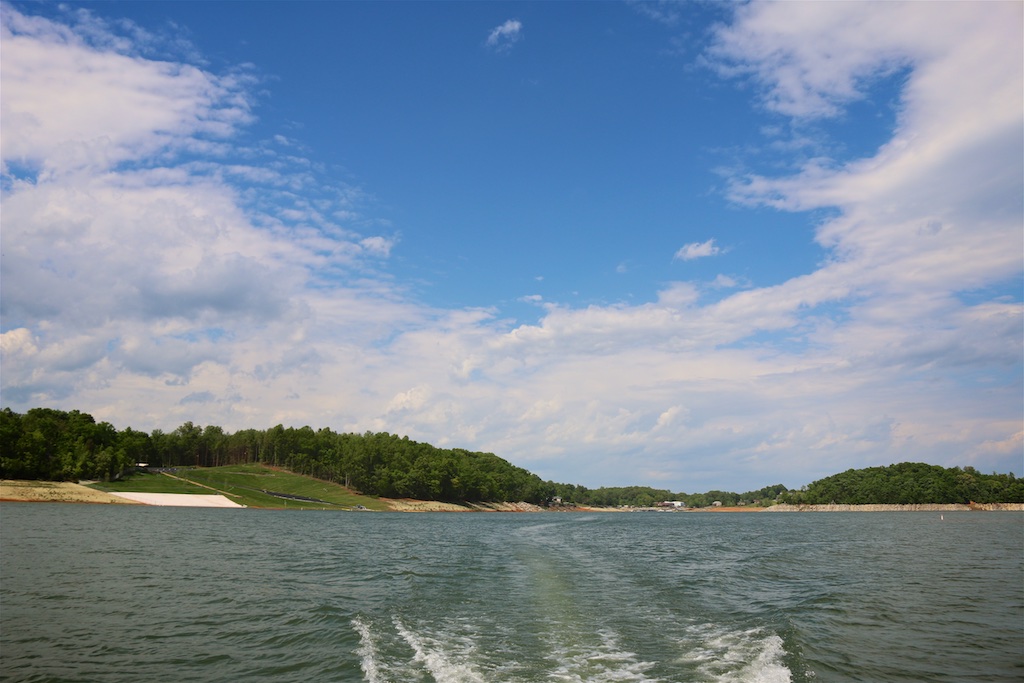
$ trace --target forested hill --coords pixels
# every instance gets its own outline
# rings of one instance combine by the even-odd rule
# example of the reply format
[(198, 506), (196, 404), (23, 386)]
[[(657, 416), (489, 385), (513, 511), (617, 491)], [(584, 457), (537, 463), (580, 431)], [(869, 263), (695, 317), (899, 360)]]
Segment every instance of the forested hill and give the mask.
[(200, 427), (188, 421), (170, 433), (158, 429), (148, 433), (127, 428), (120, 431), (86, 413), (35, 407), (21, 415), (5, 407), (0, 413), (0, 478), (54, 480), (113, 479), (142, 461), (154, 467), (200, 467), (260, 463), (343, 484), (368, 495), (447, 501), (521, 501), (544, 504), (559, 496), (566, 504), (650, 506), (665, 500), (684, 501), (689, 507), (703, 507), (718, 501), (724, 505), (770, 504), (776, 501), (811, 504), (1024, 502), (1024, 480), (1010, 475), (985, 475), (969, 467), (962, 469), (912, 463), (847, 471), (812, 483), (802, 491), (790, 491), (781, 483), (741, 494), (722, 491), (688, 494), (642, 486), (594, 488), (550, 482), (493, 454), (440, 448), (387, 433), (337, 433), (327, 429), (273, 427), (265, 430), (246, 429), (229, 434), (217, 426)]
[(1024, 479), (1017, 479), (1014, 474), (984, 474), (971, 467), (949, 468), (921, 463), (901, 463), (883, 467), (872, 467), (856, 470), (852, 469), (814, 482), (801, 491), (790, 491), (782, 496), (781, 501), (800, 504), (912, 504), (935, 503), (949, 504), (974, 502), (981, 503), (1024, 503)]
[(119, 431), (107, 422), (96, 423), (91, 414), (35, 407), (21, 415), (6, 408), (0, 411), (0, 478), (57, 480), (112, 479), (141, 462), (154, 467), (200, 467), (260, 463), (346, 485), (368, 495), (447, 501), (522, 501), (545, 505), (558, 497), (567, 504), (645, 507), (667, 500), (682, 500), (692, 507), (704, 507), (716, 501), (728, 506), (753, 501), (771, 502), (787, 488), (780, 484), (741, 494), (719, 491), (688, 494), (642, 486), (597, 488), (550, 482), (491, 453), (472, 452), (462, 449), (443, 449), (387, 433), (341, 434), (325, 429), (275, 427), (265, 430), (246, 429), (231, 434), (216, 426), (199, 427), (188, 421), (170, 433), (158, 429), (149, 434), (129, 428)]
[(251, 463), (260, 463), (343, 484), (368, 495), (447, 501), (521, 501), (542, 503), (556, 495), (554, 485), (492, 454), (456, 449), (443, 449), (387, 433), (341, 434), (325, 429), (275, 427), (265, 430), (247, 429), (228, 434), (218, 426), (199, 427), (189, 421), (168, 434), (158, 429), (149, 434), (128, 428), (121, 431), (82, 412), (35, 408), (22, 415), (5, 408), (0, 413), (0, 478), (60, 480), (111, 479), (140, 462), (155, 467), (204, 467)]

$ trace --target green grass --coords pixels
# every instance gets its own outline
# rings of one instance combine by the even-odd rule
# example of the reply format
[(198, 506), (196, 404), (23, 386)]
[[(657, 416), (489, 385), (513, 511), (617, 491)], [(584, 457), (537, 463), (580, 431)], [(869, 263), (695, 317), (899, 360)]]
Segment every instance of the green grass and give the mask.
[[(177, 469), (173, 477), (161, 474), (136, 474), (121, 482), (106, 483), (95, 486), (106, 490), (171, 493), (198, 493), (207, 494), (222, 493), (237, 503), (250, 507), (296, 509), (348, 509), (360, 505), (371, 510), (388, 510), (386, 504), (376, 498), (357, 494), (343, 486), (259, 465), (237, 465), (211, 468)], [(325, 502), (300, 501), (275, 497), (262, 491), (270, 491), (318, 499)]]
[(208, 494), (213, 492), (194, 484), (158, 474), (142, 473), (136, 473), (121, 480), (109, 482), (102, 482), (88, 485), (92, 488), (103, 491), (155, 493), (193, 494)]

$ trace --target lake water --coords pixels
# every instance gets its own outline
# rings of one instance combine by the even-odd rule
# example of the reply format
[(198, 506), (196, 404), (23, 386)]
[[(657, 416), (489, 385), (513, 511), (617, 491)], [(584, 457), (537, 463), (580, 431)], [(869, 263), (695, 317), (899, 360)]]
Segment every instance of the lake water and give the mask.
[(0, 679), (7, 681), (155, 682), (159, 681), (388, 682), (699, 682), (863, 681), (896, 682), (1024, 681), (1024, 515), (1017, 513), (611, 514), (423, 514), (272, 511), (7, 503), (0, 505)]

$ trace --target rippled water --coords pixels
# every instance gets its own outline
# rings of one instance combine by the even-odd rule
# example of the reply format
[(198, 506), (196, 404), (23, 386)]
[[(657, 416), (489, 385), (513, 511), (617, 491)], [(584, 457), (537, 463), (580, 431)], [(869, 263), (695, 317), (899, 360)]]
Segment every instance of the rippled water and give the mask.
[(648, 681), (886, 681), (1019, 681), (1024, 679), (1024, 515), (1013, 513), (911, 513), (749, 514), (399, 514), (200, 509), (3, 503), (0, 516), (0, 678), (12, 681), (336, 681), (405, 682)]

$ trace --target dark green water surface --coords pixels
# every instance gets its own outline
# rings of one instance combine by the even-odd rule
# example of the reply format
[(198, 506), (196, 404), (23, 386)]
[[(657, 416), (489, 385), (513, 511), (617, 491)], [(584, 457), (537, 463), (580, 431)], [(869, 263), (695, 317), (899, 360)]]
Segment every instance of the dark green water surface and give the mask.
[(0, 506), (0, 680), (11, 681), (151, 682), (214, 681), (526, 682), (857, 681), (900, 683), (1024, 680), (1024, 515), (1019, 513), (611, 514), (418, 514), (314, 512), (6, 503)]

